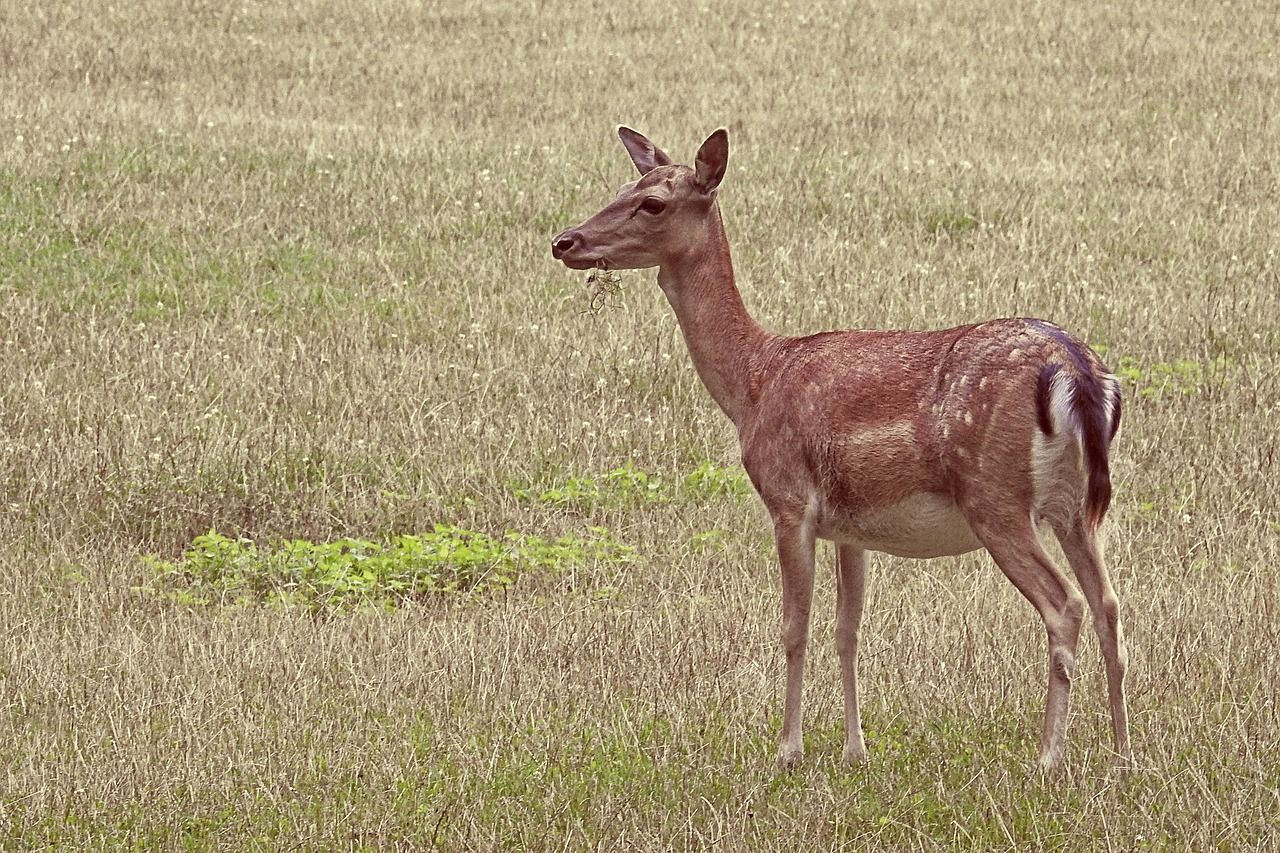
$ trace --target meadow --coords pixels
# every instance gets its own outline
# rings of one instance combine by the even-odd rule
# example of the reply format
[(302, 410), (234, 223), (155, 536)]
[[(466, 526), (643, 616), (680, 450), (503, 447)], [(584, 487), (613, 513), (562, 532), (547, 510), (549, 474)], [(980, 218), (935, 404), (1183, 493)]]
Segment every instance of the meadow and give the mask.
[[(683, 7), (503, 0), (493, 2), (73, 0), (0, 9), (0, 849), (1280, 850), (1280, 604), (1280, 13), (1273, 2), (1020, 1), (706, 2)], [(596, 305), (586, 279), (550, 259), (550, 237), (598, 210), (634, 172), (613, 131), (625, 122), (685, 162), (715, 127), (729, 128), (732, 159), (720, 196), (745, 303), (766, 328), (796, 334), (834, 328), (936, 328), (1003, 316), (1042, 316), (1086, 338), (1124, 381), (1125, 415), (1114, 451), (1108, 556), (1129, 640), (1134, 772), (1114, 772), (1097, 642), (1082, 635), (1064, 776), (1046, 781), (1033, 771), (1045, 681), (1043, 628), (985, 554), (925, 562), (874, 557), (859, 669), (870, 764), (843, 766), (830, 547), (822, 547), (806, 686), (807, 759), (791, 774), (773, 767), (782, 703), (780, 596), (769, 521), (739, 469), (734, 431), (701, 387), (652, 272), (624, 273), (622, 290)]]

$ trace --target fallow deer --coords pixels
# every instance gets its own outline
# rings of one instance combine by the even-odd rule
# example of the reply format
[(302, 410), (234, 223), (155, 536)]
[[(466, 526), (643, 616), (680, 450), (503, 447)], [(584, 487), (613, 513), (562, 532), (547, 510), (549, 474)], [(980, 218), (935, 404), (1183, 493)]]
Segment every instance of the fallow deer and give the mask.
[[(789, 769), (803, 756), (801, 698), (818, 537), (836, 543), (836, 637), (846, 713), (843, 759), (860, 763), (868, 758), (859, 716), (856, 668), (869, 550), (924, 559), (986, 549), (1006, 576), (1039, 612), (1047, 632), (1048, 686), (1039, 753), (1041, 771), (1056, 772), (1063, 761), (1069, 694), (1086, 601), (1105, 661), (1114, 750), (1123, 766), (1131, 760), (1124, 687), (1127, 659), (1117, 600), (1101, 556), (1099, 530), (1111, 499), (1108, 451), (1120, 421), (1120, 384), (1090, 347), (1052, 323), (1033, 319), (1001, 319), (937, 331), (833, 331), (793, 338), (769, 333), (750, 317), (738, 292), (717, 197), (728, 160), (728, 132), (719, 129), (703, 142), (692, 167), (676, 164), (642, 134), (622, 126), (618, 135), (641, 175), (595, 216), (553, 238), (552, 255), (572, 269), (658, 269), (658, 283), (673, 308), (696, 370), (712, 397), (737, 428), (743, 465), (772, 518), (782, 577), (782, 638), (786, 662), (785, 700), (778, 763)], [(1048, 557), (1037, 534), (1043, 525), (1054, 532), (1084, 595)]]

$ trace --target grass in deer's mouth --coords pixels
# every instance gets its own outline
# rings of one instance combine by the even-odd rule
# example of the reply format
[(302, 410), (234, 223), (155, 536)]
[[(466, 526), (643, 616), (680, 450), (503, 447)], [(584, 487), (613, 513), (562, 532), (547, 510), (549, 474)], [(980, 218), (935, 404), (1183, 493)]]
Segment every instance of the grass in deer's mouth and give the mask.
[(610, 301), (622, 293), (622, 284), (621, 279), (614, 270), (610, 269), (607, 261), (601, 260), (588, 276), (586, 283), (590, 291), (587, 313), (595, 314), (600, 312)]

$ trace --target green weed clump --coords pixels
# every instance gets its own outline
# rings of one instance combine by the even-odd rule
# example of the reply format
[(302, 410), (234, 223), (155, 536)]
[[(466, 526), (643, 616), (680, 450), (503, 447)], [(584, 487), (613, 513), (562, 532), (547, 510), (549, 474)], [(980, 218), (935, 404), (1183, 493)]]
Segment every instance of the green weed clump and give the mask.
[(552, 540), (510, 532), (499, 538), (441, 523), (429, 534), (396, 536), (388, 545), (353, 537), (319, 543), (301, 539), (260, 546), (251, 540), (226, 536), (213, 531), (196, 538), (180, 560), (171, 563), (152, 556), (146, 561), (158, 574), (143, 591), (187, 605), (227, 605), (266, 604), (340, 609), (355, 606), (393, 607), (406, 600), (445, 595), (475, 597), (510, 587), (523, 572), (536, 571), (555, 574), (591, 560), (626, 561), (634, 549), (611, 540), (603, 529), (592, 530), (601, 538), (589, 540), (570, 535)]
[(511, 492), (520, 500), (585, 511), (601, 508), (618, 509), (633, 509), (645, 506), (689, 502), (726, 497), (741, 499), (752, 493), (750, 483), (744, 471), (737, 468), (726, 468), (706, 461), (680, 480), (667, 480), (642, 470), (629, 462), (598, 477), (574, 476), (544, 488), (528, 485), (513, 486)]
[(1116, 374), (1126, 381), (1143, 397), (1162, 397), (1174, 395), (1191, 396), (1226, 384), (1233, 373), (1238, 371), (1235, 359), (1220, 355), (1204, 362), (1183, 358), (1145, 363), (1131, 356), (1121, 355), (1115, 368)]

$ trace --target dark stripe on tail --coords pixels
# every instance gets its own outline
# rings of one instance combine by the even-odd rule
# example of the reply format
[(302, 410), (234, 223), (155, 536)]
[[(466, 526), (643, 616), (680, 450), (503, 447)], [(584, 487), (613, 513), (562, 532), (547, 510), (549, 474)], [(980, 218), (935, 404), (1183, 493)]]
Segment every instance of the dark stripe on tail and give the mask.
[[(1118, 425), (1118, 416), (1114, 424), (1108, 414), (1106, 384), (1108, 380), (1092, 372), (1076, 379), (1073, 409), (1081, 429), (1081, 440), (1087, 476), (1085, 515), (1087, 524), (1093, 529), (1100, 525), (1109, 507), (1112, 491), (1109, 470), (1108, 448)], [(1118, 387), (1115, 392), (1118, 412), (1119, 392)]]
[(1054, 430), (1050, 409), (1052, 384), (1054, 377), (1061, 371), (1061, 365), (1054, 363), (1042, 366), (1038, 379), (1036, 393), (1036, 408), (1038, 427), (1045, 436), (1053, 436)]

